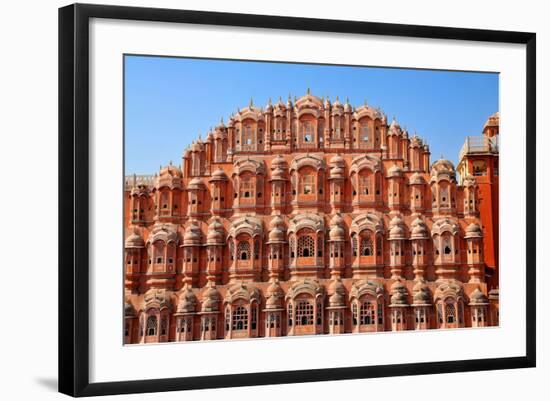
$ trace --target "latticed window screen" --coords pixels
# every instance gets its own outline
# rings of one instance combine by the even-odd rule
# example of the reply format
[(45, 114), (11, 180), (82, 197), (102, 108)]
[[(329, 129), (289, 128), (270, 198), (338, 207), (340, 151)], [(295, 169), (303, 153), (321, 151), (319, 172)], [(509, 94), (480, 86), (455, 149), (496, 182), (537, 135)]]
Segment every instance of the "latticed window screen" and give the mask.
[(357, 256), (358, 242), (357, 236), (355, 234), (352, 238), (352, 250), (353, 256)]
[(241, 306), (240, 306), (233, 310), (232, 319), (232, 329), (235, 330), (247, 330), (248, 328), (248, 313), (245, 307)]
[(315, 193), (315, 178), (313, 174), (306, 174), (300, 177), (301, 190), (301, 193), (306, 195)]
[(298, 257), (311, 257), (313, 256), (314, 248), (314, 240), (311, 236), (307, 235), (298, 238)]
[(256, 306), (253, 306), (251, 309), (251, 328), (252, 330), (256, 330), (257, 326), (257, 310)]
[(359, 193), (362, 195), (369, 195), (370, 191), (371, 181), (370, 177), (364, 176), (359, 176)]
[(379, 325), (383, 324), (383, 314), (384, 316), (383, 309), (383, 305), (381, 301), (379, 300), (377, 307), (377, 311), (378, 317), (377, 315)]
[(303, 142), (310, 143), (308, 142), (313, 142), (313, 127), (311, 123), (306, 121), (301, 124), (302, 132)]
[(160, 331), (160, 335), (165, 335), (167, 334), (167, 330), (168, 322), (166, 317), (163, 317), (161, 320)]
[(318, 236), (317, 241), (317, 255), (318, 257), (322, 257), (323, 255), (323, 250), (324, 246), (323, 239), (321, 236)]
[(312, 325), (314, 321), (314, 309), (313, 305), (310, 301), (306, 300), (300, 300), (296, 306), (296, 325)]
[(461, 325), (462, 323), (463, 315), (462, 302), (459, 301), (458, 304), (458, 320)]
[(360, 138), (361, 142), (365, 143), (368, 142), (369, 138), (369, 131), (368, 126), (369, 125), (365, 124), (360, 127)]
[(358, 314), (357, 305), (355, 301), (352, 305), (352, 312), (353, 324), (356, 325), (358, 324)]
[(148, 336), (152, 336), (156, 335), (157, 331), (157, 320), (156, 316), (149, 316), (147, 320), (147, 324), (146, 331)]
[(254, 142), (254, 135), (252, 126), (247, 125), (247, 126), (244, 127), (243, 134), (242, 144), (245, 145), (252, 145)]
[(361, 247), (360, 251), (362, 256), (370, 256), (374, 254), (373, 248), (373, 244), (371, 239), (370, 236), (366, 236), (361, 239)]
[(253, 183), (252, 178), (249, 177), (241, 179), (240, 184), (240, 197), (243, 198), (252, 198), (254, 195), (254, 187)]
[(375, 306), (372, 302), (367, 300), (361, 304), (360, 313), (360, 324), (365, 325), (375, 324), (376, 322), (375, 314), (376, 312)]
[(443, 312), (442, 310), (443, 308), (441, 303), (439, 303), (437, 304), (437, 308), (438, 320), (441, 325), (443, 322)]
[(289, 327), (293, 326), (293, 307), (291, 303), (289, 303), (287, 309), (288, 321), (288, 325)]
[(234, 260), (234, 245), (232, 237), (228, 242), (228, 246), (229, 254), (231, 260)]
[(452, 324), (450, 323), (454, 323), (456, 320), (456, 310), (454, 304), (450, 303), (447, 303), (446, 306), (445, 310), (446, 322)]
[(295, 255), (295, 240), (294, 236), (291, 236), (289, 240), (289, 244), (290, 258), (293, 259), (294, 259)]
[(230, 317), (231, 311), (230, 307), (228, 307), (226, 308), (225, 317), (225, 330), (228, 331), (229, 331), (230, 327)]
[(237, 250), (238, 258), (241, 260), (249, 260), (250, 258), (250, 245), (248, 241), (241, 241), (238, 243)]

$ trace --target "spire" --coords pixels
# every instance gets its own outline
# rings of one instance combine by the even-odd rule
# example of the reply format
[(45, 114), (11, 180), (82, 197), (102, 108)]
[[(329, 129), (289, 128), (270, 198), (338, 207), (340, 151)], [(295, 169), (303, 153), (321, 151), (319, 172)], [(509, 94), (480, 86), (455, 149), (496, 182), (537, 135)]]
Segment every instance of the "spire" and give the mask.
[(224, 125), (224, 122), (223, 115), (220, 120), (221, 125)]
[(249, 104), (249, 108), (252, 109), (253, 107), (253, 99), (251, 96)]
[(270, 105), (272, 105), (272, 101), (271, 96), (268, 101), (268, 105), (272, 106)]
[(311, 94), (310, 88), (308, 86), (306, 94), (309, 95)]

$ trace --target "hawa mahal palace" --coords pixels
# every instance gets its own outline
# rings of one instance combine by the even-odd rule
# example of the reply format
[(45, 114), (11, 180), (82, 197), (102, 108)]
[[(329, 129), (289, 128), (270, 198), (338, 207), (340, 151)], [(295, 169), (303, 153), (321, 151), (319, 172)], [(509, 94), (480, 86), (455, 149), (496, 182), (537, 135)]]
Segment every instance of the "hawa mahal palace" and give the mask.
[(252, 102), (209, 132), (205, 140), (196, 140), (183, 154), (180, 167), (170, 163), (152, 176), (126, 176), (125, 181), (125, 282), (124, 343), (140, 343), (369, 332), (497, 326), (499, 317), (498, 259), (498, 155), (499, 114), (490, 115), (479, 136), (466, 137), (456, 169), (450, 161), (441, 158), (430, 165), (429, 146), (416, 135), (411, 136), (394, 120), (388, 123), (385, 113), (366, 104), (357, 107), (314, 96), (308, 91), (303, 97), (258, 108)]

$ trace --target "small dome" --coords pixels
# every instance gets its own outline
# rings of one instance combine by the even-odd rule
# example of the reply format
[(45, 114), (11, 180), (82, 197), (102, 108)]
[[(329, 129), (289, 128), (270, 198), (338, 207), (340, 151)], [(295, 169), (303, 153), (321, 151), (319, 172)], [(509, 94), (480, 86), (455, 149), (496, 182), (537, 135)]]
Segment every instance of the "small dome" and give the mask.
[(284, 225), (284, 221), (282, 217), (279, 215), (275, 215), (270, 222), (270, 226), (269, 224), (270, 229), (272, 229), (276, 227), (281, 227)]
[(432, 168), (431, 166), (432, 171), (436, 170), (437, 171), (453, 171), (454, 173), (455, 169), (453, 163), (446, 159), (442, 158), (440, 158), (432, 164)]
[(391, 123), (389, 127), (389, 132), (399, 134), (401, 133), (401, 128), (399, 124), (397, 122), (395, 118), (394, 118)]
[(429, 235), (428, 230), (426, 224), (419, 218), (417, 218), (412, 222), (411, 227), (412, 227), (411, 234), (411, 239), (425, 239), (429, 238)]
[(405, 237), (405, 232), (403, 220), (398, 216), (396, 216), (391, 220), (390, 224), (389, 239), (391, 240), (404, 239)]
[(403, 171), (402, 170), (397, 164), (395, 164), (391, 167), (390, 167), (387, 173), (388, 173), (387, 175), (388, 177), (401, 176)]
[(271, 163), (271, 167), (272, 169), (276, 168), (280, 168), (284, 169), (285, 168), (287, 164), (285, 158), (281, 155), (279, 154), (273, 159)]
[(333, 178), (344, 178), (344, 170), (342, 167), (338, 166), (335, 166), (331, 168), (330, 173), (330, 177)]
[(193, 142), (190, 147), (191, 152), (199, 152), (203, 150), (203, 144), (201, 140), (200, 140)]
[(329, 234), (331, 242), (332, 241), (345, 241), (345, 232), (343, 228), (337, 225), (334, 225), (330, 230), (330, 234)]
[(350, 112), (348, 113), (352, 112), (352, 107), (347, 100), (344, 106), (344, 112)]
[(464, 238), (466, 239), (473, 238), (481, 238), (483, 235), (481, 227), (476, 223), (471, 223), (466, 229), (466, 234)]
[(199, 226), (194, 222), (193, 222), (186, 228), (184, 236), (184, 245), (200, 245), (201, 239), (201, 231)]
[(332, 164), (340, 166), (344, 164), (344, 159), (341, 155), (337, 154), (330, 159), (330, 164)]
[[(228, 178), (224, 170), (220, 168), (218, 168), (212, 173), (212, 177), (211, 180), (227, 180)], [(201, 182), (202, 184), (202, 181)]]
[(427, 285), (424, 282), (420, 281), (413, 287), (413, 291), (415, 294), (413, 298), (413, 304), (418, 305), (427, 305), (431, 304), (431, 299), (429, 289)]
[(170, 164), (160, 169), (159, 177), (170, 175), (168, 176), (174, 177), (181, 178), (182, 174), (181, 170), (177, 167), (171, 164)]
[(267, 297), (268, 296), (284, 297), (284, 292), (279, 283), (277, 280), (275, 280), (271, 282), (271, 283), (268, 287), (266, 293)]
[(285, 242), (285, 234), (282, 230), (277, 227), (276, 227), (269, 231), (269, 242), (273, 243), (274, 242)]
[(409, 180), (409, 184), (412, 185), (422, 185), (426, 182), (423, 176), (417, 172), (416, 172), (412, 174)]
[(214, 312), (218, 311), (219, 307), (219, 303), (220, 297), (219, 293), (211, 282), (207, 285), (207, 289), (203, 292), (202, 299), (202, 303), (201, 312)]
[(188, 189), (200, 189), (204, 188), (204, 184), (202, 180), (200, 178), (196, 177), (190, 181), (188, 185)]
[(143, 239), (140, 235), (136, 233), (133, 233), (126, 239), (125, 244), (125, 248), (142, 248), (146, 245)]
[(276, 167), (273, 171), (271, 177), (272, 180), (285, 180), (285, 172), (282, 168), (278, 167)]
[(487, 297), (481, 292), (479, 288), (476, 288), (470, 295), (470, 305), (487, 305), (489, 302)]
[(215, 220), (209, 225), (207, 236), (207, 244), (223, 244), (224, 242), (223, 226), (219, 221)]
[(391, 289), (391, 305), (394, 306), (407, 305), (407, 291), (406, 286), (399, 280), (392, 284)]
[(189, 285), (186, 284), (182, 289), (177, 309), (177, 313), (190, 313), (195, 312), (197, 302), (197, 298), (191, 289)]
[(329, 298), (329, 306), (333, 307), (345, 306), (345, 295), (346, 293), (344, 285), (340, 279), (334, 279), (329, 286), (328, 291), (332, 294)]

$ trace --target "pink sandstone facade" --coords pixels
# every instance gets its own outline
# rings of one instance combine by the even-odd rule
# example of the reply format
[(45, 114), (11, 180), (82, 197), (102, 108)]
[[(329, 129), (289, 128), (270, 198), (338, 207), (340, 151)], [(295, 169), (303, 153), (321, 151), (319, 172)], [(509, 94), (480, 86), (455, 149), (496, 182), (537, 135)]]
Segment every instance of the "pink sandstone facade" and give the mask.
[(251, 103), (209, 133), (205, 141), (197, 140), (184, 152), (180, 169), (171, 163), (153, 176), (127, 176), (125, 186), (125, 306), (124, 343), (139, 343), (367, 332), (498, 326), (498, 113), (488, 119), (481, 137), (468, 138), (460, 154), (459, 181), (453, 164), (443, 158), (430, 165), (428, 145), (415, 135), (411, 137), (395, 120), (388, 124), (385, 114), (365, 104), (358, 107), (318, 98), (308, 92), (304, 97), (259, 108)]

